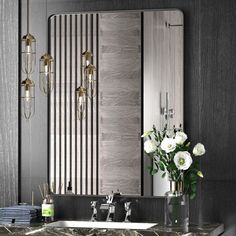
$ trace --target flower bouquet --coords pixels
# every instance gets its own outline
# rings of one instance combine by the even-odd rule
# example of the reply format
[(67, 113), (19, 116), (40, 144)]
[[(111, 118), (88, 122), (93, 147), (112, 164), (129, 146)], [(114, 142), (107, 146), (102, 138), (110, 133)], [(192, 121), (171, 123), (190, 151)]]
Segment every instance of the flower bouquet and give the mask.
[(203, 178), (203, 175), (200, 169), (199, 160), (198, 156), (205, 155), (205, 149), (204, 145), (200, 143), (196, 144), (192, 150), (192, 155), (191, 152), (191, 146), (186, 133), (184, 133), (181, 127), (177, 128), (174, 126), (172, 130), (168, 130), (166, 125), (163, 131), (157, 131), (155, 126), (153, 126), (152, 130), (146, 132), (142, 135), (146, 140), (144, 143), (144, 149), (148, 156), (150, 156), (153, 160), (153, 165), (148, 168), (151, 175), (155, 174), (159, 171), (163, 171), (162, 175), (163, 179), (167, 174), (169, 179), (170, 180), (176, 182), (182, 181), (184, 184), (184, 194), (189, 194), (190, 198), (191, 199), (195, 198), (196, 194), (197, 186), (197, 178), (199, 177)]

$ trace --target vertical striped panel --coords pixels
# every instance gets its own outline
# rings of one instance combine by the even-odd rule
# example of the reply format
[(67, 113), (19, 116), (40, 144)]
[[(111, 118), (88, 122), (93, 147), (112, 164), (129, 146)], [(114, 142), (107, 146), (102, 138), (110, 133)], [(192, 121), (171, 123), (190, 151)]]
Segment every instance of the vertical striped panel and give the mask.
[(18, 200), (18, 186), (18, 178), (18, 172), (20, 165), (18, 152), (20, 151), (20, 139), (18, 138), (20, 133), (20, 127), (18, 123), (19, 116), (18, 115), (18, 88), (19, 78), (18, 74), (20, 64), (18, 58), (19, 53), (18, 44), (19, 35), (18, 34), (19, 26), (18, 22), (19, 18), (19, 1), (12, 1), (2, 0), (0, 3), (0, 53), (1, 57), (0, 68), (0, 138), (0, 207), (16, 204)]
[(97, 31), (97, 14), (69, 14), (67, 15), (56, 15), (50, 18), (51, 27), (50, 38), (50, 52), (55, 60), (55, 85), (50, 97), (50, 154), (50, 183), (55, 185), (56, 193), (65, 193), (69, 181), (71, 181), (73, 192), (80, 194), (96, 194), (98, 189), (97, 184), (97, 159), (97, 97), (90, 99), (86, 99), (86, 108), (87, 114), (84, 120), (77, 120), (76, 103), (76, 95), (75, 90), (81, 83), (83, 76), (82, 60), (81, 56), (84, 51), (88, 50), (92, 52), (94, 56), (92, 63), (97, 67)]

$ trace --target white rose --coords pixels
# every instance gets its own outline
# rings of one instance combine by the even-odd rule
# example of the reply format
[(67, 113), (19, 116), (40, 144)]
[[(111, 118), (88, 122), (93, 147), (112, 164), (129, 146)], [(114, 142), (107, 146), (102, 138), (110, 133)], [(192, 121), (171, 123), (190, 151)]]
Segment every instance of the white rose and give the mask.
[(184, 132), (178, 131), (177, 133), (176, 131), (175, 139), (176, 143), (181, 145), (186, 141), (188, 137), (187, 136)]
[(176, 166), (179, 170), (186, 170), (191, 166), (192, 162), (192, 158), (189, 152), (185, 151), (180, 151), (176, 153), (174, 157), (174, 162)]
[(156, 151), (157, 148), (155, 142), (151, 140), (146, 140), (148, 141), (145, 141), (144, 145), (144, 149), (146, 153), (151, 153), (155, 151)]
[(198, 143), (198, 145), (197, 143), (193, 149), (193, 153), (195, 156), (199, 156), (204, 155), (206, 151), (204, 145), (200, 143)]
[(162, 142), (161, 143), (161, 149), (165, 151), (167, 153), (174, 151), (176, 147), (176, 143), (174, 139), (172, 138), (164, 138)]

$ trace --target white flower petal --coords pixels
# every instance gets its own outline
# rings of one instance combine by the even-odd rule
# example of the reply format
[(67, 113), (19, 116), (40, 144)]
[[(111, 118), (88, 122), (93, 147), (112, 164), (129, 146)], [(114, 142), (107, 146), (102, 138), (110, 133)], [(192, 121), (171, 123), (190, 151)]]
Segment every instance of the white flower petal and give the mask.
[(192, 158), (189, 152), (185, 151), (180, 151), (176, 153), (174, 157), (174, 162), (176, 166), (179, 170), (185, 170), (189, 169), (190, 165), (191, 167), (192, 162)]
[(193, 154), (196, 156), (200, 156), (204, 155), (206, 151), (204, 145), (200, 143), (198, 143), (198, 145), (197, 143), (193, 149)]
[(144, 142), (144, 149), (146, 153), (151, 153), (155, 151), (156, 151), (157, 148), (155, 142), (151, 140), (148, 140)]
[(181, 145), (186, 141), (188, 137), (187, 136), (184, 132), (180, 131), (178, 131), (177, 133), (176, 131), (175, 137), (175, 141), (176, 143)]
[(162, 142), (161, 143), (161, 149), (165, 151), (167, 153), (172, 152), (174, 151), (176, 147), (176, 143), (174, 139), (172, 138), (164, 138)]

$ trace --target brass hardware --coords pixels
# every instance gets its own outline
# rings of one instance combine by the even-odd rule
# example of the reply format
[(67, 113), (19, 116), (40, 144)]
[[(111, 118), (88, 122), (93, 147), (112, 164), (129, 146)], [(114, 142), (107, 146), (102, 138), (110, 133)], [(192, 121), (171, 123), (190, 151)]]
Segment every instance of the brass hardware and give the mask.
[(91, 63), (91, 59), (93, 55), (91, 52), (86, 50), (86, 51), (82, 53), (82, 57), (84, 57), (86, 61), (86, 66), (90, 64)]

